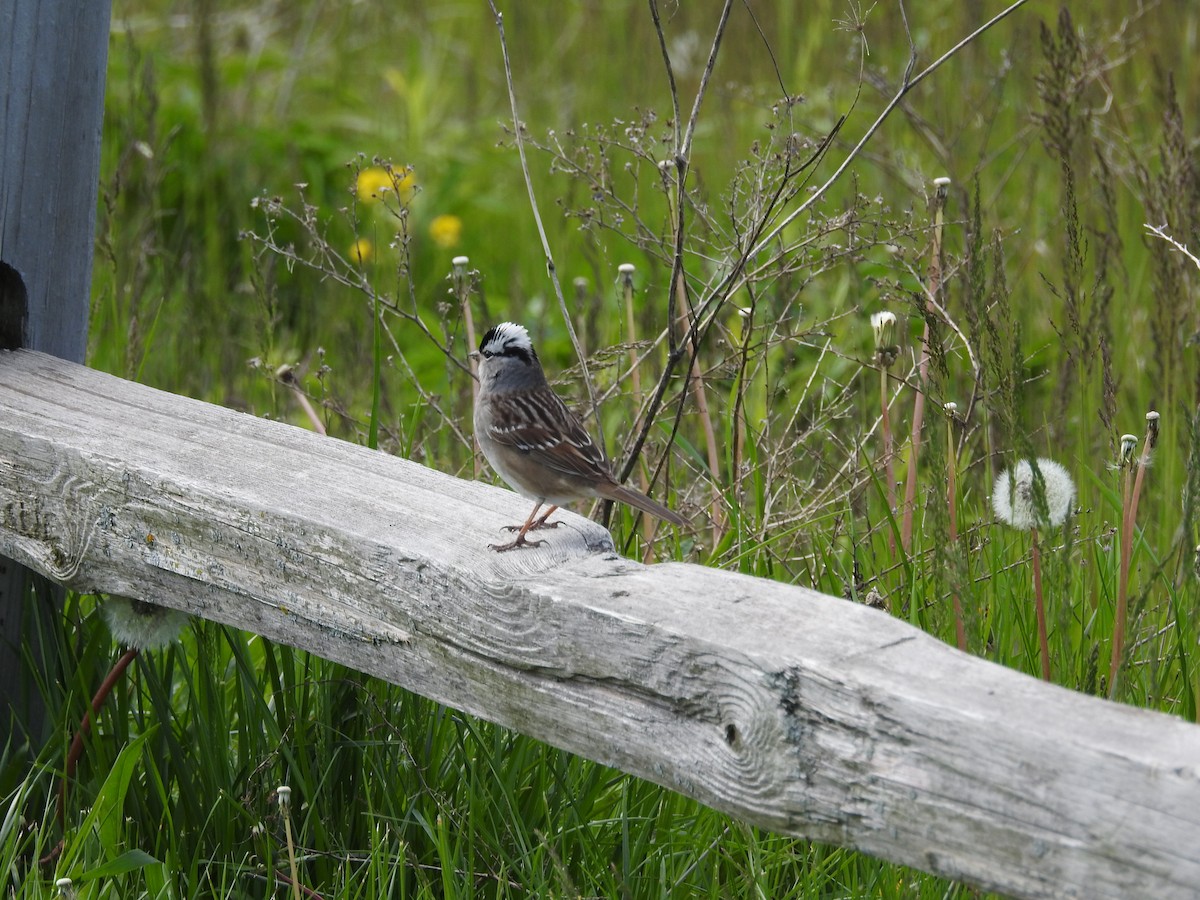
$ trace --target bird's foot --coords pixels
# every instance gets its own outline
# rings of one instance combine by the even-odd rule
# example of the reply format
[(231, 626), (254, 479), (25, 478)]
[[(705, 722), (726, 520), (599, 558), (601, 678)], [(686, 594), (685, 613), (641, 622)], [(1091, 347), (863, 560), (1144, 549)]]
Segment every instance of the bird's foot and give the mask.
[[(516, 549), (535, 548), (546, 542), (539, 540), (528, 540), (522, 532), (513, 541), (503, 544), (489, 544), (489, 548), (496, 552), (504, 552)], [(513, 528), (512, 527), (505, 529), (520, 531), (520, 526)]]
[[(561, 523), (558, 521), (548, 522), (543, 518), (529, 526), (528, 531), (557, 528)], [(518, 532), (525, 526), (521, 525), (504, 526), (503, 529), (510, 532)]]

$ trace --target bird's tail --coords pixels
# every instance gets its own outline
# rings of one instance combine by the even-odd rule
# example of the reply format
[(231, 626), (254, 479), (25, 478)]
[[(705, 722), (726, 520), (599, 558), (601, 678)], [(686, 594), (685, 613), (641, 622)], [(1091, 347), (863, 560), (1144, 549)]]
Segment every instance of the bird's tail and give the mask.
[(656, 517), (681, 527), (687, 525), (687, 520), (672, 510), (639, 492), (615, 483), (610, 485), (606, 485), (598, 489), (598, 493), (604, 498), (618, 501), (636, 508)]

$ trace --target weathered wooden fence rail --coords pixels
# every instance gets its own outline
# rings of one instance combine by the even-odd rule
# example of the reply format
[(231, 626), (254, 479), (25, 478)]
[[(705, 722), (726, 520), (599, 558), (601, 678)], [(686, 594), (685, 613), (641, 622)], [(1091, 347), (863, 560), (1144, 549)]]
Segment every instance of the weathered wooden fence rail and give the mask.
[(887, 615), (807, 590), (691, 565), (644, 566), (616, 556), (606, 531), (575, 516), (539, 550), (497, 556), (484, 548), (500, 526), (525, 516), (527, 503), (505, 491), (459, 480), (384, 454), (140, 386), (38, 353), (0, 352), (0, 552), (77, 590), (110, 592), (151, 600), (301, 647), (527, 734), (654, 781), (768, 829), (829, 841), (1021, 897), (1197, 897), (1200, 875), (1200, 728), (1169, 717), (1081, 696), (962, 654)]

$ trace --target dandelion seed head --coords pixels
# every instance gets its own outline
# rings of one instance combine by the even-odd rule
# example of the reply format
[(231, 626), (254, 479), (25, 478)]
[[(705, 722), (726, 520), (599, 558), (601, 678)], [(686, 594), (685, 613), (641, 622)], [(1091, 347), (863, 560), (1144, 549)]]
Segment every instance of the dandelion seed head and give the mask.
[(187, 614), (165, 607), (130, 598), (114, 596), (108, 598), (102, 605), (103, 615), (113, 635), (121, 645), (140, 650), (155, 650), (163, 648), (176, 640), (190, 618)]
[(999, 475), (994, 486), (992, 502), (996, 518), (1009, 526), (1023, 530), (1035, 528), (1057, 527), (1065, 521), (1074, 500), (1075, 490), (1072, 478), (1064, 467), (1050, 459), (1038, 458), (1037, 470), (1042, 478), (1036, 479), (1033, 465), (1027, 460), (1022, 460)]

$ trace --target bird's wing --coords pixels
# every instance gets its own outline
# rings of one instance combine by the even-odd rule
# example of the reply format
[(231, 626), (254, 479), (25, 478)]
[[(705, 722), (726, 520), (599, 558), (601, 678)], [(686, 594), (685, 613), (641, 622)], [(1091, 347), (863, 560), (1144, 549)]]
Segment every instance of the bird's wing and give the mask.
[(503, 400), (492, 404), (492, 419), (488, 431), (492, 440), (524, 452), (541, 464), (566, 475), (587, 478), (612, 478), (602, 452), (584, 428), (578, 417), (570, 411), (554, 391), (547, 386), (533, 391), (505, 394)]

